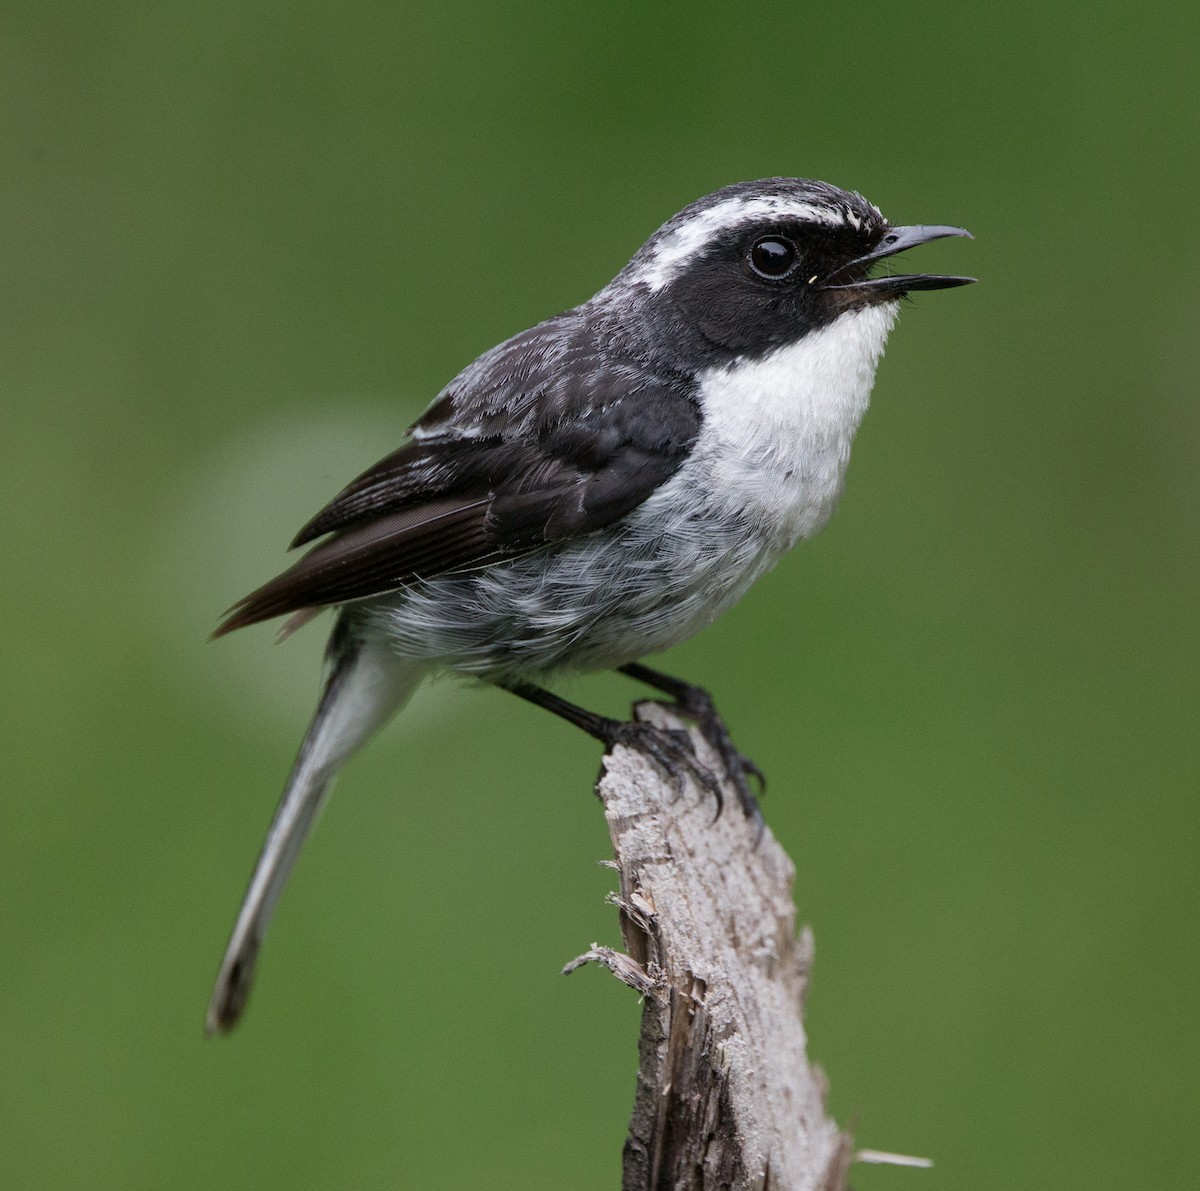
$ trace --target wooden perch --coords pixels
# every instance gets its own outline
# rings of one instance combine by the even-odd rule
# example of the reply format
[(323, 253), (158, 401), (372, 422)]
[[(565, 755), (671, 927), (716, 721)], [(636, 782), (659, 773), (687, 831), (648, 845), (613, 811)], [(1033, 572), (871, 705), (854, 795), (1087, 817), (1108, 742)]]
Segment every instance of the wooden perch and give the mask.
[[(599, 961), (644, 997), (636, 1097), (623, 1159), (623, 1191), (749, 1191), (836, 1191), (845, 1187), (852, 1142), (825, 1113), (825, 1077), (807, 1060), (803, 1008), (813, 943), (808, 930), (796, 937), (792, 863), (768, 829), (762, 833), (741, 811), (735, 791), (726, 783), (725, 810), (714, 823), (715, 801), (690, 781), (679, 795), (653, 762), (627, 746), (618, 746), (607, 757), (599, 787), (614, 848), (621, 889), (615, 894), (627, 955), (597, 945), (566, 968)], [(636, 716), (668, 729), (687, 726), (660, 703), (641, 703)], [(706, 743), (692, 730), (697, 754), (716, 774), (722, 770)]]

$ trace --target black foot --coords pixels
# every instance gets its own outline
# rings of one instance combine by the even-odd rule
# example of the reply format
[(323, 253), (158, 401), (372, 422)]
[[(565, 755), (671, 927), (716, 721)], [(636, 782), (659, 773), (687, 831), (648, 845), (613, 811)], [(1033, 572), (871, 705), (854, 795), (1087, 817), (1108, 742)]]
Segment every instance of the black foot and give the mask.
[(685, 775), (689, 775), (716, 799), (718, 816), (723, 806), (723, 794), (720, 783), (696, 757), (689, 734), (680, 730), (666, 730), (645, 722), (623, 722), (593, 713), (537, 686), (523, 683), (504, 683), (505, 688), (522, 698), (572, 723), (603, 743), (609, 751), (618, 744), (624, 744), (642, 753), (660, 767), (673, 784), (677, 795), (683, 791)]
[(607, 719), (603, 721), (605, 735), (601, 737), (608, 751), (619, 744), (627, 745), (652, 760), (672, 782), (677, 796), (683, 792), (685, 777), (690, 775), (699, 786), (714, 797), (717, 805), (717, 816), (722, 811), (724, 799), (721, 785), (710, 771), (699, 760), (694, 753), (690, 737), (685, 731), (660, 728), (652, 724), (638, 721), (626, 722)]
[(766, 789), (766, 778), (759, 766), (736, 748), (726, 725), (716, 708), (711, 696), (704, 688), (675, 679), (635, 662), (620, 668), (621, 672), (671, 695), (680, 711), (694, 722), (707, 742), (720, 758), (729, 780), (735, 787), (744, 813), (755, 820), (761, 832), (764, 822), (757, 798), (750, 787), (749, 778), (755, 779), (760, 796)]

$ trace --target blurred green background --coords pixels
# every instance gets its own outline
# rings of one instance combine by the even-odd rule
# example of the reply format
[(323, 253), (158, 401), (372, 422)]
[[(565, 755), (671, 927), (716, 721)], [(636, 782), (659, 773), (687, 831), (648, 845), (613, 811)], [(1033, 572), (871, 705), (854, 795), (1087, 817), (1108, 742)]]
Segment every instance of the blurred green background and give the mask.
[[(0, 10), (0, 340), (4, 791), (0, 795), (0, 1185), (16, 1188), (614, 1188), (633, 1089), (638, 1003), (599, 970), (560, 979), (558, 967), (595, 940), (617, 941), (592, 742), (504, 694), (436, 687), (349, 768), (281, 906), (247, 1021), (231, 1039), (204, 1040), (201, 1014), (236, 905), (315, 694), (323, 632), (316, 626), (276, 649), (268, 626), (206, 645), (220, 609), (279, 568), (291, 533), (350, 476), (389, 450), (438, 388), (485, 347), (593, 293), (659, 223), (691, 199), (729, 181), (786, 172), (859, 188), (897, 221), (965, 224), (978, 238), (923, 250), (921, 267), (977, 274), (981, 285), (912, 302), (891, 341), (838, 517), (717, 626), (662, 661), (714, 690), (741, 744), (771, 775), (767, 818), (797, 861), (799, 914), (817, 933), (810, 1050), (830, 1075), (832, 1108), (865, 1145), (934, 1156), (933, 1172), (856, 1168), (859, 1189), (1194, 1186), (1198, 1051), (1200, 418), (1195, 4), (622, 5), (9, 4)], [(624, 714), (632, 685), (602, 676), (570, 688), (589, 705)]]

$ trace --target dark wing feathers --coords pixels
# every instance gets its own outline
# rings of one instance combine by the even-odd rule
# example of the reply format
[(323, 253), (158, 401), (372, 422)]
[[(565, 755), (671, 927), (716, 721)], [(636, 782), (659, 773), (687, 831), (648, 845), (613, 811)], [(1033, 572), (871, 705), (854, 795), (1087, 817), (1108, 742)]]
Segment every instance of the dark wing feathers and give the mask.
[(400, 506), (414, 499), (458, 486), (457, 481), (461, 480), (461, 467), (456, 465), (454, 445), (443, 442), (430, 444), (410, 441), (355, 479), (301, 529), (291, 543), (292, 548), (306, 544), (325, 534), (375, 515), (382, 509)]
[(426, 502), (361, 523), (319, 544), (290, 568), (231, 607), (214, 636), (302, 608), (337, 603), (391, 590), (422, 575), (430, 575), (457, 568), (465, 557), (483, 562), (491, 549), (485, 525), (487, 501), (483, 497), (466, 503), (455, 499)]
[(692, 385), (686, 378), (651, 374), (640, 361), (602, 356), (566, 314), (492, 350), (464, 371), (414, 427), (415, 437), (351, 483), (298, 533), (294, 546), (331, 534), (286, 571), (232, 607), (215, 635), (296, 610), (360, 599), (396, 589), (414, 580), (462, 570), (599, 529), (632, 511), (677, 470), (693, 446), (701, 420)]

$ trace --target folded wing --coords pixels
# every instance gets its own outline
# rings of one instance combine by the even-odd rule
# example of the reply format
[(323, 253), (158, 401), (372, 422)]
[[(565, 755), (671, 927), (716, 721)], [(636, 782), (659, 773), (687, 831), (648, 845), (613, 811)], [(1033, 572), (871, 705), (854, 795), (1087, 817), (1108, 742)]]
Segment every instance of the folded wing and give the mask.
[(414, 438), (355, 480), (301, 530), (293, 545), (302, 545), (329, 534), (293, 566), (233, 606), (215, 635), (287, 613), (379, 595), (420, 579), (468, 569), (598, 530), (632, 511), (681, 466), (699, 431), (700, 415), (690, 384), (682, 378), (647, 375), (635, 361), (585, 360), (578, 345), (567, 369), (561, 351), (549, 351), (542, 325), (482, 357), (454, 383), (416, 425)]

